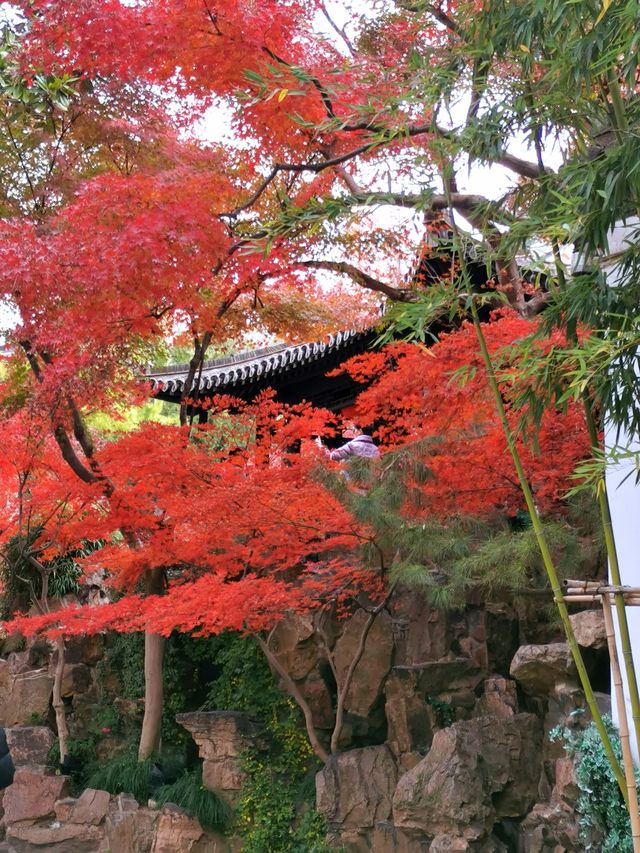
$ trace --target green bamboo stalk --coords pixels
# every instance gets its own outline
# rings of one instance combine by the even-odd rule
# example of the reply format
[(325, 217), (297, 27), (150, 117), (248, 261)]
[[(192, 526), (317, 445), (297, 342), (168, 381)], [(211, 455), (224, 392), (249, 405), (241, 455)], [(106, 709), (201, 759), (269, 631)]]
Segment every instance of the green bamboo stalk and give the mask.
[(634, 853), (640, 853), (640, 814), (638, 808), (638, 800), (631, 744), (625, 704), (624, 690), (617, 651), (613, 617), (609, 595), (602, 595), (601, 599), (604, 621), (611, 662), (612, 685), (619, 708), (619, 729), (625, 776), (629, 797), (628, 801), (633, 849)]
[(614, 129), (619, 142), (621, 142), (624, 134), (629, 131), (629, 125), (622, 96), (618, 79), (613, 69), (609, 68), (607, 72), (607, 80), (616, 126)]
[(540, 518), (520, 456), (512, 429), (509, 423), (491, 358), (473, 297), (470, 292), (472, 320), (487, 373), (496, 408), (515, 467), (546, 571), (549, 579), (568, 643), (575, 663), (588, 707), (601, 738), (607, 757), (626, 803), (628, 804), (628, 792), (624, 774), (615, 753), (600, 713), (582, 655), (574, 634), (567, 607), (562, 594), (561, 586)]
[[(636, 740), (636, 745), (640, 747), (640, 695), (631, 645), (624, 597), (622, 593), (617, 593), (614, 597), (620, 635), (620, 641), (632, 710), (632, 718)], [(606, 483), (604, 476), (597, 487), (597, 497), (601, 521), (612, 581), (615, 586), (622, 586), (616, 545), (614, 536)], [(599, 439), (591, 402), (587, 389), (582, 395), (583, 403), (592, 452), (595, 455), (599, 448)], [(558, 243), (553, 241), (553, 251), (560, 288), (564, 288), (566, 284)], [(574, 330), (569, 337), (577, 344), (577, 335)], [(624, 122), (626, 117), (622, 106)]]
[[(478, 314), (475, 296), (471, 288), (467, 265), (451, 203), (449, 203), (449, 214), (456, 245), (459, 251), (461, 268), (471, 308), (472, 319), (499, 419), (511, 454), (539, 548), (573, 659), (575, 663), (588, 707), (604, 748), (607, 757), (628, 809), (629, 805), (629, 795), (623, 770), (617, 758), (597, 704), (592, 686), (575, 636), (554, 563), (542, 524), (507, 415), (492, 361)], [(449, 182), (446, 178), (443, 182), (446, 195), (450, 196)]]
[[(636, 673), (631, 644), (624, 597), (622, 593), (615, 593), (614, 599), (620, 635), (620, 642), (632, 711), (632, 717), (637, 746), (640, 745), (640, 698)], [(609, 564), (612, 583), (616, 586), (622, 586), (619, 564), (605, 480), (604, 476), (598, 485), (597, 492), (598, 502)], [(587, 397), (583, 396), (586, 420), (591, 444), (594, 451), (599, 447), (597, 430), (590, 402)]]

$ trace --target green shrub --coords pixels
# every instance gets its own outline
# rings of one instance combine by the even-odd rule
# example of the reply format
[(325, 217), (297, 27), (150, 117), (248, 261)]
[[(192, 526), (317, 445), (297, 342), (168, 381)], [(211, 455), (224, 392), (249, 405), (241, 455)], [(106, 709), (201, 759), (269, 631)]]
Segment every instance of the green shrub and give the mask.
[[(633, 848), (628, 811), (604, 751), (600, 737), (593, 722), (586, 729), (579, 731), (558, 727), (550, 733), (551, 740), (563, 740), (567, 753), (576, 759), (575, 772), (576, 782), (581, 792), (575, 807), (580, 814), (581, 837), (585, 845), (585, 850), (600, 851), (604, 853), (632, 853)], [(619, 735), (609, 716), (603, 716), (617, 758), (622, 762), (622, 756)], [(636, 776), (640, 785), (640, 773), (636, 770)]]
[(140, 802), (146, 802), (150, 796), (151, 788), (151, 775), (155, 762), (154, 758), (148, 758), (142, 761), (138, 759), (136, 752), (130, 750), (102, 763), (91, 775), (87, 782), (87, 787), (105, 790), (112, 794), (127, 793), (131, 794)]
[(242, 711), (250, 714), (263, 724), (263, 736), (244, 753), (243, 762), (246, 780), (241, 792), (236, 810), (234, 831), (243, 838), (243, 853), (323, 853), (328, 850), (325, 843), (326, 828), (324, 818), (314, 810), (315, 789), (313, 782), (318, 763), (308, 741), (300, 712), (295, 702), (279, 689), (261, 650), (253, 639), (229, 633), (225, 635), (217, 656), (222, 671), (209, 692), (206, 707), (216, 709)]
[(154, 799), (161, 805), (169, 802), (178, 805), (197, 818), (203, 826), (222, 831), (231, 818), (231, 809), (221, 797), (208, 789), (203, 785), (201, 767), (186, 772), (171, 784), (160, 787), (154, 794)]

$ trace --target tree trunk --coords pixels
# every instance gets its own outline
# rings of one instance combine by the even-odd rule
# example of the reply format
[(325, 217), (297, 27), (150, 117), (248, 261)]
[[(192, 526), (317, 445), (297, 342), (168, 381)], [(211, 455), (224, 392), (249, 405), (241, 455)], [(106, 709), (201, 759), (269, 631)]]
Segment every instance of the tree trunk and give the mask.
[[(145, 632), (144, 659), (145, 691), (144, 706), (144, 714), (138, 752), (140, 762), (158, 751), (160, 746), (163, 701), (163, 669), (165, 638), (160, 635)], [(148, 573), (146, 588), (147, 594), (160, 594), (164, 589), (164, 575), (162, 570), (155, 569)]]
[(163, 704), (163, 666), (165, 638), (159, 635), (145, 632), (144, 659), (145, 689), (145, 707), (139, 746), (138, 757), (142, 761), (159, 750)]
[(57, 661), (55, 670), (53, 686), (52, 703), (55, 715), (59, 744), (59, 764), (63, 765), (68, 755), (68, 746), (69, 734), (64, 703), (61, 692), (65, 661), (65, 654), (66, 650), (63, 638), (59, 637), (54, 642), (54, 647), (57, 652)]

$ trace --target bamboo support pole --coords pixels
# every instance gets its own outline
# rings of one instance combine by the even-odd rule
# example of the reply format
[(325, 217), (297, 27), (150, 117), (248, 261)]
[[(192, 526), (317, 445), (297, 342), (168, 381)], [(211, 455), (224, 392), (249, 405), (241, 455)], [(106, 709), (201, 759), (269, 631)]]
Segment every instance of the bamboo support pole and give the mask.
[[(565, 594), (564, 599), (568, 604), (599, 603), (599, 602), (603, 594), (594, 594), (589, 593), (585, 594)], [(625, 606), (640, 606), (640, 596), (625, 599)]]
[[(636, 745), (640, 748), (640, 694), (631, 645), (630, 635), (623, 594), (625, 590), (621, 587), (622, 581), (605, 479), (603, 477), (598, 485), (597, 496), (609, 566), (610, 577), (616, 587), (615, 604), (620, 640), (631, 707)], [(590, 400), (585, 393), (583, 397), (585, 416), (592, 448), (595, 455), (599, 448), (599, 438)]]
[(612, 678), (619, 718), (619, 730), (623, 759), (623, 763), (628, 795), (627, 805), (629, 812), (634, 853), (640, 853), (640, 818), (633, 760), (622, 678), (617, 650), (610, 597), (604, 594), (601, 599), (609, 652)]
[(640, 587), (633, 587), (614, 584), (610, 584), (594, 581), (565, 580), (564, 585), (566, 591), (572, 590), (580, 592), (604, 592), (612, 594), (624, 594), (632, 593), (640, 595)]

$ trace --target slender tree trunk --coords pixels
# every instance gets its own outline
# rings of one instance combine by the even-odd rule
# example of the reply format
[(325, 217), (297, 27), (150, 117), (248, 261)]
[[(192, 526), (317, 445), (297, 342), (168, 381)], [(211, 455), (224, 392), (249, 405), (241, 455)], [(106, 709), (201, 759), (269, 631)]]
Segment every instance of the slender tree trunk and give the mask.
[[(64, 702), (62, 696), (62, 684), (64, 672), (66, 649), (63, 637), (58, 637), (52, 644), (54, 649), (57, 653), (57, 658), (52, 691), (52, 706), (54, 710), (59, 744), (59, 764), (62, 765), (69, 753), (69, 733)], [(40, 598), (36, 598), (32, 587), (32, 598), (41, 613), (49, 613), (49, 571), (32, 554), (27, 554), (26, 559), (40, 574), (41, 585)]]
[(370, 612), (363, 626), (357, 647), (345, 674), (344, 681), (340, 684), (335, 667), (332, 667), (336, 675), (337, 691), (336, 718), (330, 744), (330, 750), (333, 755), (339, 751), (339, 744), (344, 722), (345, 703), (358, 665), (363, 655), (365, 649), (367, 638), (379, 613), (387, 606), (396, 585), (393, 585), (382, 602)]
[(159, 635), (145, 632), (144, 659), (145, 687), (145, 707), (139, 746), (138, 757), (142, 761), (159, 750), (163, 704), (163, 667), (165, 638)]
[[(163, 701), (163, 670), (165, 638), (160, 635), (145, 632), (144, 657), (145, 690), (144, 705), (144, 714), (138, 752), (138, 756), (141, 761), (158, 752), (160, 744)], [(164, 579), (163, 570), (155, 569), (148, 573), (146, 594), (159, 594), (163, 592), (164, 586)]]
[(313, 719), (311, 708), (292, 678), (264, 639), (255, 633), (255, 638), (266, 657), (269, 663), (282, 679), (283, 685), (289, 694), (296, 702), (304, 715), (307, 734), (312, 748), (317, 757), (325, 764), (329, 757), (328, 751), (321, 745)]
[(66, 711), (61, 691), (64, 671), (66, 650), (64, 641), (62, 637), (58, 637), (54, 642), (54, 647), (57, 653), (57, 659), (54, 677), (52, 699), (52, 704), (55, 714), (59, 745), (59, 762), (61, 766), (64, 763), (69, 753), (68, 751), (69, 733), (66, 716)]

